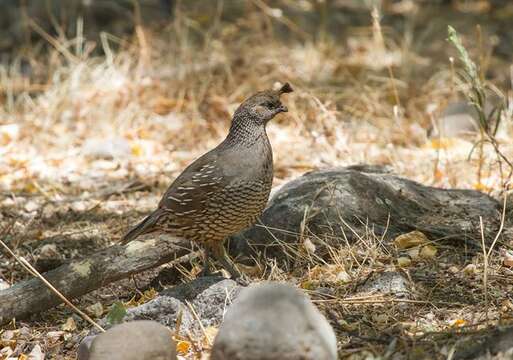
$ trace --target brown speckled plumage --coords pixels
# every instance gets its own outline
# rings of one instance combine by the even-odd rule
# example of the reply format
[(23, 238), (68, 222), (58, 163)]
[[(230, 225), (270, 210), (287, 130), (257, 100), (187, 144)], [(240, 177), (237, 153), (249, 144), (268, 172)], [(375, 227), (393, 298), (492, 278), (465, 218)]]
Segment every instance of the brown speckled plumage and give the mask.
[(203, 246), (208, 256), (213, 255), (235, 278), (239, 272), (234, 268), (224, 252), (223, 239), (253, 224), (264, 209), (272, 186), (273, 174), (273, 164), (272, 149), (265, 128), (266, 123), (279, 113), (288, 109), (280, 103), (279, 95), (293, 91), (289, 84), (285, 84), (279, 91), (268, 90), (257, 93), (243, 102), (235, 112), (229, 133), (222, 143), (196, 160), (179, 175), (164, 194), (157, 209), (124, 236), (123, 241), (128, 242), (140, 235), (156, 231), (162, 231), (191, 240)]

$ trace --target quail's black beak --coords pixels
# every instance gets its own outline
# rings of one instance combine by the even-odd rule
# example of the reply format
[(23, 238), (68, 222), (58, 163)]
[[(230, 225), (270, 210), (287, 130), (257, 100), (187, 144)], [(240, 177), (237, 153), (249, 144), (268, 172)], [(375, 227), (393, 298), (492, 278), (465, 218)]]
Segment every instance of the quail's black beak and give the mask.
[(288, 108), (284, 105), (280, 105), (277, 109), (278, 114), (279, 113), (284, 112), (288, 112)]

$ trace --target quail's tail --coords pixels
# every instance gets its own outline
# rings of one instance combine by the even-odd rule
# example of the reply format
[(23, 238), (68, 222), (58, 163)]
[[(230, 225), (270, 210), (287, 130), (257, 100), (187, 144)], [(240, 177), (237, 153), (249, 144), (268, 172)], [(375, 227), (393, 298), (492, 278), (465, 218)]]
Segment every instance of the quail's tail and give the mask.
[(123, 237), (121, 241), (122, 244), (125, 244), (133, 240), (139, 236), (145, 234), (150, 233), (157, 230), (155, 227), (157, 221), (159, 217), (159, 213), (158, 210), (152, 213), (143, 220), (137, 225), (128, 231)]

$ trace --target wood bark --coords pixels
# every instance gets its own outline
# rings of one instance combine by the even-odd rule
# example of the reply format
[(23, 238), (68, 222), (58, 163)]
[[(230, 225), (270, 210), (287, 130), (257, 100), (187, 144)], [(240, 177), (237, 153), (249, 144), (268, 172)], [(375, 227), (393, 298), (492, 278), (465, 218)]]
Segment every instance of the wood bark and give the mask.
[[(72, 261), (42, 275), (67, 298), (72, 299), (90, 292), (115, 281), (171, 261), (190, 252), (190, 243), (182, 239), (166, 236), (162, 236), (157, 239), (151, 239), (131, 242), (125, 245), (115, 245), (97, 252), (85, 259)], [(47, 310), (61, 303), (60, 299), (37, 278), (33, 278), (14, 285), (8, 289), (0, 291), (0, 324), (4, 324), (14, 319), (23, 319), (30, 315)]]

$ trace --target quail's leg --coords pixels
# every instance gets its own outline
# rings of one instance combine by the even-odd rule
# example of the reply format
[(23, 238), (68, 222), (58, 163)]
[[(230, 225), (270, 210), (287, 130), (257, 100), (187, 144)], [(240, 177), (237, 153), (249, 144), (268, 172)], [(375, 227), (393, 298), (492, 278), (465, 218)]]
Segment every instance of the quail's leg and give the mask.
[(233, 263), (226, 253), (223, 245), (223, 241), (216, 241), (209, 244), (211, 255), (221, 264), (224, 269), (228, 271), (233, 279), (240, 278), (242, 274), (240, 272)]
[(209, 246), (205, 246), (203, 254), (203, 268), (199, 274), (200, 277), (212, 275), (210, 267), (210, 260), (212, 257), (212, 251)]

